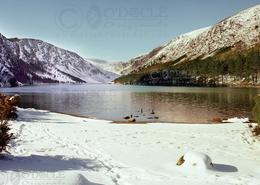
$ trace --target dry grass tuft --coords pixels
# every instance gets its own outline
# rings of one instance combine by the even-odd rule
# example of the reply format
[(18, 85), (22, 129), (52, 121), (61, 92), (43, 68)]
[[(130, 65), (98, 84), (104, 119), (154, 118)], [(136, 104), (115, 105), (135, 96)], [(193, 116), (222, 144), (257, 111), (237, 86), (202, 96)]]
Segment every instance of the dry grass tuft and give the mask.
[(254, 136), (260, 136), (260, 125), (258, 124), (257, 126), (253, 127), (252, 132)]

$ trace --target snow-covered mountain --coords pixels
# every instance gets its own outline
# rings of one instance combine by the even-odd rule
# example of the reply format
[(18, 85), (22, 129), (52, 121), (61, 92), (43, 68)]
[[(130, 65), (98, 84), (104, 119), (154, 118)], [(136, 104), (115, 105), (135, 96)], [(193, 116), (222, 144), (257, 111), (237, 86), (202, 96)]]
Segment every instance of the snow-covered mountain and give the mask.
[(123, 62), (119, 61), (121, 62), (112, 62), (100, 59), (85, 59), (94, 65), (99, 67), (107, 71), (109, 71), (116, 74), (121, 75), (122, 71), (129, 65), (129, 63)]
[(36, 83), (74, 83), (78, 82), (87, 83), (107, 83), (118, 77), (118, 75), (104, 70), (85, 60), (77, 54), (57, 47), (53, 45), (40, 40), (30, 39), (8, 39), (0, 34), (0, 85), (4, 86), (17, 83), (25, 84)]
[(157, 48), (147, 54), (136, 57), (128, 61), (130, 65), (123, 70), (122, 74), (127, 74), (137, 72), (156, 64), (161, 64), (171, 62), (175, 65), (185, 62), (190, 61), (199, 57), (202, 58), (206, 58), (212, 56), (222, 48), (233, 47), (240, 47), (249, 48), (260, 42), (260, 5), (258, 5), (240, 12), (237, 14), (226, 19), (225, 19), (213, 26), (201, 29), (179, 36), (172, 40), (168, 43)]

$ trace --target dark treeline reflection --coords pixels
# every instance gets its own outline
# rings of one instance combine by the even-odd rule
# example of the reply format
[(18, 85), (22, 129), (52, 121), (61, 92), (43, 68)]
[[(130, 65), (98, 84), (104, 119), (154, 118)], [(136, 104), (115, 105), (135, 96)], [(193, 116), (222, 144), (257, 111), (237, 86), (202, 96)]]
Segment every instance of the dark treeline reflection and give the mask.
[[(155, 87), (133, 86), (94, 85), (84, 85), (68, 86), (44, 86), (37, 89), (37, 87), (18, 88), (15, 91), (22, 94), (22, 107), (29, 108), (43, 109), (58, 112), (94, 117), (101, 119), (105, 119), (119, 121), (123, 120), (123, 116), (129, 115), (138, 116), (137, 121), (164, 122), (179, 122), (208, 123), (215, 117), (226, 118), (239, 116), (242, 117), (251, 117), (251, 110), (254, 104), (254, 98), (260, 91), (259, 89), (247, 88), (198, 88), (176, 87)], [(160, 119), (152, 119), (150, 114), (153, 109), (156, 115)], [(143, 115), (139, 112), (142, 107)]]

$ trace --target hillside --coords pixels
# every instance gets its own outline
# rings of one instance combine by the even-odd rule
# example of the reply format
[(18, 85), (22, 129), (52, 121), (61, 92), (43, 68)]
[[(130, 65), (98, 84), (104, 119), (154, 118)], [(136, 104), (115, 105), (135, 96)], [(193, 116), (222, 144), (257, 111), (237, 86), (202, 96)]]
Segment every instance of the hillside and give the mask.
[[(246, 10), (242, 11), (235, 15), (225, 19), (212, 26), (181, 35), (170, 41), (170, 42), (155, 49), (149, 53), (129, 60), (128, 62), (130, 65), (122, 71), (124, 75), (115, 81), (119, 83), (123, 83), (154, 84), (158, 85), (166, 83), (168, 85), (208, 85), (207, 83), (213, 79), (214, 83), (218, 83), (219, 78), (223, 78), (222, 82), (229, 85), (232, 81), (236, 83), (243, 81), (247, 81), (249, 83), (255, 83), (259, 84), (258, 72), (260, 68), (258, 64), (260, 56), (258, 50), (260, 42), (260, 4)], [(251, 68), (242, 73), (232, 70), (224, 69), (229, 60), (240, 61), (240, 69)], [(202, 66), (194, 65), (194, 61), (198, 65), (198, 60), (203, 63), (203, 67), (213, 70), (217, 66), (219, 70), (215, 70), (215, 72), (201, 69)], [(175, 77), (182, 78), (180, 84), (175, 82)], [(198, 82), (199, 78), (203, 78), (206, 84)], [(213, 61), (222, 61), (222, 64), (216, 65)], [(168, 80), (163, 79), (166, 74)], [(160, 73), (155, 75), (154, 79), (154, 73)], [(233, 77), (235, 80), (231, 80)], [(245, 66), (250, 65), (250, 67)]]
[(115, 74), (98, 68), (75, 53), (59, 48), (53, 45), (40, 40), (30, 39), (8, 39), (0, 34), (0, 86), (15, 86), (19, 84), (55, 83), (107, 83), (119, 76)]
[(104, 60), (98, 59), (87, 59), (87, 61), (88, 61), (94, 65), (99, 67), (105, 70), (116, 74), (121, 75), (123, 71), (129, 64), (124, 62), (112, 62)]

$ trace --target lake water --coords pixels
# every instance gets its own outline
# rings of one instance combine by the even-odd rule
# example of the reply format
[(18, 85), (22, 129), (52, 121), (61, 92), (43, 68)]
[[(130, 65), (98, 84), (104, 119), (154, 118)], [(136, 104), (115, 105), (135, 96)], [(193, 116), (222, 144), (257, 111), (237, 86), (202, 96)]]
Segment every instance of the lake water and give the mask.
[[(100, 119), (119, 121), (123, 121), (123, 117), (129, 115), (138, 116), (136, 121), (155, 122), (175, 122), (198, 123), (209, 123), (215, 117), (223, 118), (238, 117), (251, 117), (251, 111), (254, 104), (254, 97), (260, 93), (260, 89), (252, 88), (208, 88), (186, 87), (168, 87), (146, 86), (132, 86), (110, 85), (46, 85), (42, 86), (23, 87), (13, 88), (6, 88), (0, 89), (4, 93), (10, 94), (19, 93), (22, 97), (22, 102), (21, 107), (26, 108), (34, 108), (84, 116), (94, 117)], [(150, 114), (154, 109), (155, 115)], [(140, 113), (141, 107), (143, 110), (143, 114)], [(159, 119), (154, 119), (154, 116), (159, 117)]]

